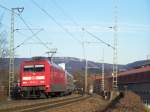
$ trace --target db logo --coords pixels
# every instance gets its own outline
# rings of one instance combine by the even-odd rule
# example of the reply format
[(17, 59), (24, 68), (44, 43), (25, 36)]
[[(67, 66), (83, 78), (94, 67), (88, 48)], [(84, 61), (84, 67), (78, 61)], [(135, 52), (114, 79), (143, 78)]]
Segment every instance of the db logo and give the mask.
[(32, 76), (32, 78), (30, 79), (35, 80), (36, 78), (36, 76)]

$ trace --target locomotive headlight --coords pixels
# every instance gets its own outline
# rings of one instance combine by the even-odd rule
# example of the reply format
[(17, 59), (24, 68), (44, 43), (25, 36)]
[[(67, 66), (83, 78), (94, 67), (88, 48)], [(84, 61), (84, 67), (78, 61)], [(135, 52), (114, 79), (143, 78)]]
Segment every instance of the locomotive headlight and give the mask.
[(23, 77), (22, 80), (31, 80), (31, 77)]
[(45, 76), (36, 76), (36, 79), (40, 80), (44, 80), (45, 78)]

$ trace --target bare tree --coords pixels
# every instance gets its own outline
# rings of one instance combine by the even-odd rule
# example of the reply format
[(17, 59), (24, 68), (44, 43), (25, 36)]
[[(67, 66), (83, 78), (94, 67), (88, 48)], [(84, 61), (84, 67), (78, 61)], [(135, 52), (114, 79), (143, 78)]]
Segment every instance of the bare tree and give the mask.
[(7, 32), (6, 31), (2, 31), (1, 33), (0, 31), (0, 58), (4, 58), (8, 57), (8, 45), (7, 36)]
[(4, 19), (5, 9), (4, 11), (0, 16), (0, 58), (4, 58), (8, 57), (8, 44), (7, 40), (8, 34), (6, 30), (4, 28), (4, 24), (2, 23), (3, 17)]

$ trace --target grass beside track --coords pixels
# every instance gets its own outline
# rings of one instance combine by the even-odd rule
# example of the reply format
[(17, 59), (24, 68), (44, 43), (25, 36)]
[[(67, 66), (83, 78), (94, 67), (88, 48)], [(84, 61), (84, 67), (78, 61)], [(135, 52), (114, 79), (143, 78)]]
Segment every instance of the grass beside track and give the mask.
[(98, 111), (101, 112), (149, 112), (149, 111), (145, 109), (144, 105), (143, 105), (140, 97), (136, 94), (132, 92), (128, 91), (129, 92), (125, 92), (124, 95), (120, 95), (118, 96), (110, 103), (109, 104), (103, 111)]

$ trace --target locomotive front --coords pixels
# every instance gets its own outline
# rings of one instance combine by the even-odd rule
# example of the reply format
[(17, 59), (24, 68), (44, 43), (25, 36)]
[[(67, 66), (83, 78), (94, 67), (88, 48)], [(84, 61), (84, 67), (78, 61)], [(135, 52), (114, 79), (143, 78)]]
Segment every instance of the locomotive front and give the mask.
[(49, 91), (49, 83), (50, 83), (48, 79), (50, 79), (48, 74), (50, 74), (48, 68), (49, 70), (49, 65), (47, 61), (45, 60), (40, 60), (36, 61), (32, 60), (30, 61), (24, 61), (21, 66), (20, 77), (20, 83), (21, 81), (20, 85), (22, 89), (23, 93), (23, 96), (30, 96), (28, 95), (40, 96), (41, 94), (42, 93), (46, 93), (44, 92)]

